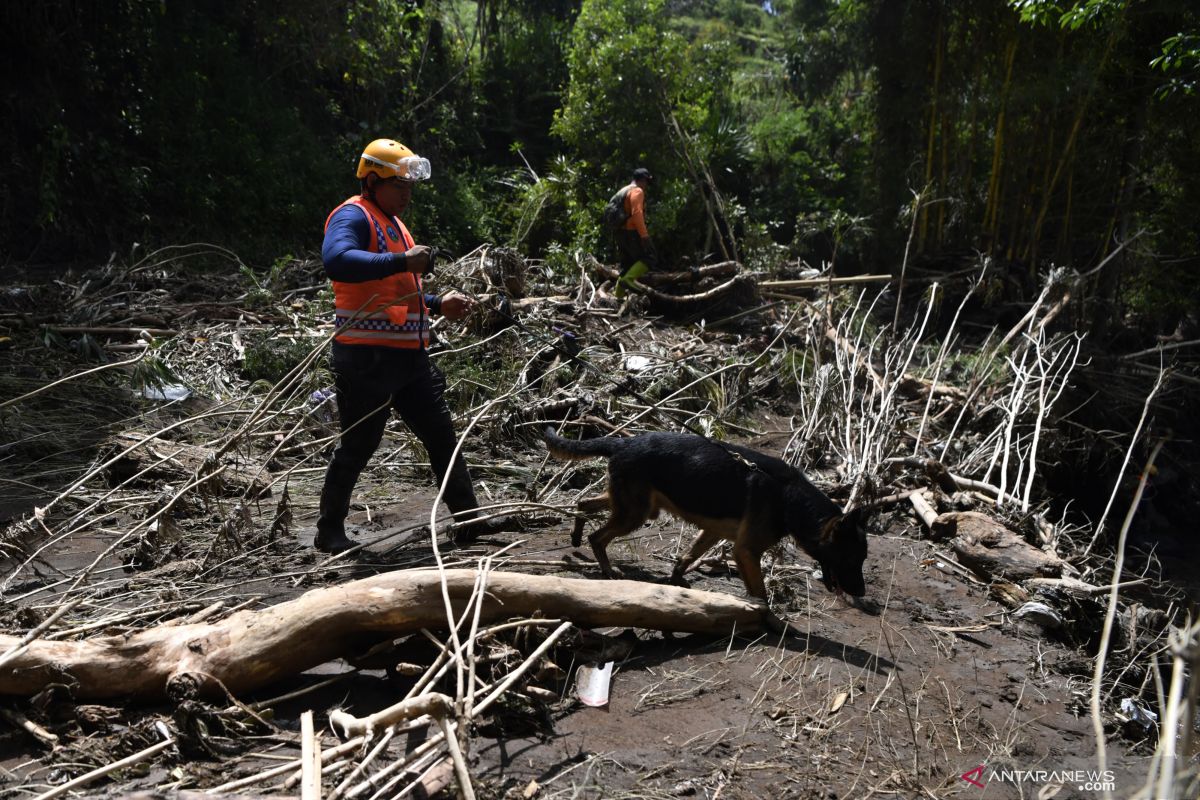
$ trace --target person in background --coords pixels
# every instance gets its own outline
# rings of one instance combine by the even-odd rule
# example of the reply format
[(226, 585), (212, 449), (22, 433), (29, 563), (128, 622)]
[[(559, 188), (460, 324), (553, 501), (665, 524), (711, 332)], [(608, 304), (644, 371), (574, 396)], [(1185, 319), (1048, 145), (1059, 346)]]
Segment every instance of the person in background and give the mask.
[(645, 216), (646, 191), (653, 179), (649, 170), (640, 167), (634, 170), (631, 183), (621, 189), (613, 199), (621, 203), (626, 217), (624, 223), (615, 231), (615, 235), (619, 258), (620, 272), (615, 291), (618, 298), (625, 294), (627, 282), (638, 279), (657, 266), (657, 256), (646, 225)]
[[(345, 533), (345, 523), (357, 478), (380, 443), (392, 409), (424, 445), (439, 483), (450, 475), (443, 498), (458, 520), (475, 519), (478, 505), (468, 469), (461, 455), (450, 463), (457, 439), (445, 397), (445, 379), (428, 355), (430, 314), (439, 314), (451, 320), (461, 320), (473, 311), (474, 301), (455, 291), (441, 297), (423, 292), (421, 276), (431, 270), (433, 255), (431, 247), (416, 244), (401, 218), (411, 202), (413, 185), (431, 177), (430, 163), (396, 140), (380, 139), (369, 143), (359, 159), (357, 170), (361, 192), (340, 204), (327, 217), (321, 258), (334, 290), (338, 332), (333, 339), (331, 356), (341, 434), (325, 474), (314, 545), (319, 551), (337, 554), (356, 545)], [(458, 529), (460, 541), (503, 528), (504, 518), (494, 518)]]

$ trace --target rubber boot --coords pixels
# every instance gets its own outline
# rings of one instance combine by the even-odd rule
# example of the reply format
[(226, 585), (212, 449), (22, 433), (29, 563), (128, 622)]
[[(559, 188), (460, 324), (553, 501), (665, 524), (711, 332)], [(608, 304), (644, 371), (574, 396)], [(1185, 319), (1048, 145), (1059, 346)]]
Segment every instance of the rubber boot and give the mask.
[(512, 529), (511, 520), (506, 516), (492, 517), (482, 520), (476, 520), (478, 503), (468, 470), (454, 471), (443, 498), (447, 506), (455, 516), (455, 522), (461, 524), (451, 534), (451, 544), (456, 545), (469, 544), (481, 536)]
[(350, 504), (353, 485), (327, 479), (322, 490), (319, 509), (320, 515), (317, 524), (317, 532), (314, 539), (314, 547), (319, 551), (335, 555), (354, 547), (357, 543), (346, 536), (344, 527)]
[(649, 272), (649, 266), (646, 262), (639, 260), (634, 263), (629, 269), (617, 279), (614, 295), (619, 298), (624, 297), (627, 292), (627, 288), (630, 283), (642, 277)]

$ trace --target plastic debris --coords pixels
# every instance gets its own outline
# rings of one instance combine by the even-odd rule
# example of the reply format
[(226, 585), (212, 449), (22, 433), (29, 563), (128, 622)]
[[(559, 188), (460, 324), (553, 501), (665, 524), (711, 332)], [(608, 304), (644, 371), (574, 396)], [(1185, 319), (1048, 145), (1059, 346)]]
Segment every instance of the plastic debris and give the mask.
[(1046, 628), (1060, 628), (1064, 623), (1062, 616), (1055, 610), (1044, 603), (1033, 601), (1025, 603), (1013, 613), (1014, 617), (1023, 621), (1031, 622)]
[(1121, 713), (1133, 722), (1148, 730), (1157, 725), (1158, 717), (1156, 713), (1144, 707), (1134, 698), (1128, 697), (1121, 700), (1119, 708)]
[(610, 661), (601, 666), (583, 665), (578, 669), (576, 679), (576, 692), (580, 701), (586, 705), (597, 707), (606, 705), (609, 701), (609, 693), (611, 677), (614, 662)]
[(180, 384), (163, 384), (156, 386), (147, 385), (141, 389), (141, 395), (147, 399), (163, 401), (179, 401), (184, 400), (190, 397), (192, 393), (189, 387)]

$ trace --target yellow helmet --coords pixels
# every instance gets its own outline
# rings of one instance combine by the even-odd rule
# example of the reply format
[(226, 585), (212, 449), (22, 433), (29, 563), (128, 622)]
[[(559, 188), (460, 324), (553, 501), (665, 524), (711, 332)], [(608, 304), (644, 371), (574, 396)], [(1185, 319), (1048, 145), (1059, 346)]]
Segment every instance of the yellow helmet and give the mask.
[(377, 139), (368, 144), (360, 158), (356, 174), (360, 180), (365, 178), (368, 173), (374, 173), (383, 178), (398, 178), (409, 181), (423, 181), (431, 176), (430, 162), (426, 159), (418, 156), (406, 146), (396, 141), (388, 139)]

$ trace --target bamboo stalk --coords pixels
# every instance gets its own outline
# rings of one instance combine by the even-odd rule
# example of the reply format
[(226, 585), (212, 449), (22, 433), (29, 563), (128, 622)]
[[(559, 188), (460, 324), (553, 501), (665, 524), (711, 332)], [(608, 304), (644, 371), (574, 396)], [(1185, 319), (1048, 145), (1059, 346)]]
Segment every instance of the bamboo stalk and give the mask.
[(983, 227), (989, 234), (993, 244), (989, 248), (989, 253), (994, 245), (995, 235), (999, 220), (1000, 180), (1004, 139), (1006, 110), (1011, 88), (1013, 67), (1018, 44), (1018, 40), (1014, 37), (1007, 48), (1005, 77), (1001, 92), (1001, 103), (995, 128), (992, 164), (989, 179), (989, 185)]
[[(928, 121), (928, 130), (925, 160), (924, 187), (932, 186), (934, 167), (934, 158), (939, 116), (938, 108), (944, 48), (944, 21), (940, 12), (935, 36), (934, 73), (933, 78), (932, 97)], [(917, 253), (925, 252), (926, 240), (928, 229), (928, 207), (921, 207), (916, 209), (919, 216), (917, 243)]]
[(1107, 64), (1115, 43), (1120, 26), (1114, 23), (1106, 42), (1104, 50), (1098, 64), (1091, 74), (1095, 76), (1078, 108), (1068, 138), (1049, 184), (1045, 187), (1041, 205), (1033, 231), (1032, 240), (1035, 244), (1040, 240), (1041, 233), (1051, 202), (1053, 193), (1074, 148), (1086, 114), (1099, 83), (1099, 77), (1103, 72)]
[(922, 492), (914, 491), (908, 497), (911, 504), (926, 527), (932, 529), (939, 515), (937, 511), (931, 506), (924, 496)]
[[(303, 768), (303, 759), (298, 758), (292, 760), (287, 763), (253, 775), (242, 778), (205, 790), (205, 794), (212, 795), (218, 795), (248, 786), (267, 781), (271, 779)], [(357, 737), (320, 753), (321, 761), (327, 760), (331, 761), (362, 746), (367, 739), (364, 737)]]
[(869, 274), (865, 275), (825, 278), (787, 280), (763, 281), (757, 284), (760, 288), (775, 289), (789, 289), (823, 287), (829, 285), (849, 285), (871, 283), (882, 283), (891, 281), (895, 278), (889, 274)]

